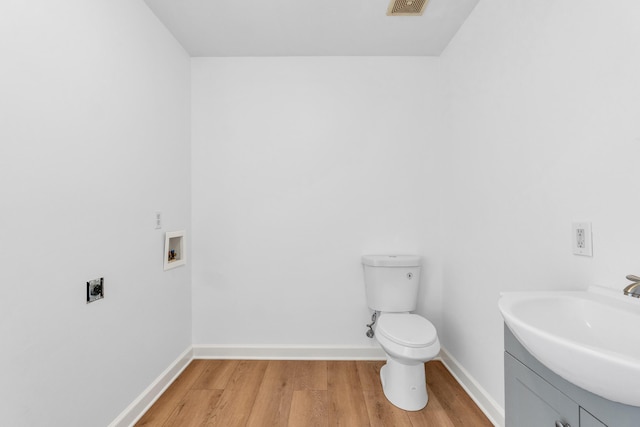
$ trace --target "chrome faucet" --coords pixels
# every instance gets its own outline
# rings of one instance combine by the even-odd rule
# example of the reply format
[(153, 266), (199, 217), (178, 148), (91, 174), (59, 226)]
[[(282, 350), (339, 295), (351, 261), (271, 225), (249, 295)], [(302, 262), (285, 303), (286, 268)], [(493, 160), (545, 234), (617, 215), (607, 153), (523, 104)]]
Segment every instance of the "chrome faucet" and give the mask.
[(633, 275), (628, 275), (627, 274), (626, 279), (631, 281), (634, 282), (625, 287), (623, 291), (625, 296), (626, 295), (636, 298), (640, 298), (640, 277)]

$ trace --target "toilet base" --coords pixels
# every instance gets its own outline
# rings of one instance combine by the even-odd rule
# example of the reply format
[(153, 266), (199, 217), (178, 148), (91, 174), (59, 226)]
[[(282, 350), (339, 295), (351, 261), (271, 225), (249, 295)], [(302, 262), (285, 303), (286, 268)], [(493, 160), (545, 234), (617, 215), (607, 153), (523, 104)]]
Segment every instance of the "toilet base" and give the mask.
[(418, 411), (422, 409), (427, 405), (428, 399), (425, 374), (424, 362), (409, 365), (400, 363), (389, 357), (387, 363), (381, 368), (380, 375), (384, 393), (387, 399), (394, 405), (406, 411)]

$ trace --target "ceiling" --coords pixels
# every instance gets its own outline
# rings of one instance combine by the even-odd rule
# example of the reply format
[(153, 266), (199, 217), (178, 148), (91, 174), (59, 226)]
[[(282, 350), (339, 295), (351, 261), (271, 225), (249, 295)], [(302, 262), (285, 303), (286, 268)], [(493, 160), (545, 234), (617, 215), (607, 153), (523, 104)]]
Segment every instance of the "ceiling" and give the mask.
[(211, 0), (144, 0), (192, 57), (235, 56), (437, 56), (442, 52), (479, 0), (429, 0), (423, 16), (386, 17), (388, 0), (257, 0), (232, 1)]

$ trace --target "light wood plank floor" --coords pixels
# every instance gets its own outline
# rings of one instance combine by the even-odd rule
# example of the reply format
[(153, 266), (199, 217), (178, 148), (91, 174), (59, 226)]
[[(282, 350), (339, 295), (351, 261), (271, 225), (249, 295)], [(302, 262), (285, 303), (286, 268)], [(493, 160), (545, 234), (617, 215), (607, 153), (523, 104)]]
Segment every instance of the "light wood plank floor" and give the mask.
[(335, 426), (356, 427), (361, 426), (418, 427), (427, 426), (436, 427), (465, 426), (474, 427), (493, 426), (439, 360), (425, 363), (429, 400), (427, 407), (421, 411), (409, 412), (398, 409), (385, 399), (378, 374), (385, 361), (282, 361), (194, 360), (139, 421), (136, 426), (190, 427), (279, 426), (301, 427), (310, 426)]

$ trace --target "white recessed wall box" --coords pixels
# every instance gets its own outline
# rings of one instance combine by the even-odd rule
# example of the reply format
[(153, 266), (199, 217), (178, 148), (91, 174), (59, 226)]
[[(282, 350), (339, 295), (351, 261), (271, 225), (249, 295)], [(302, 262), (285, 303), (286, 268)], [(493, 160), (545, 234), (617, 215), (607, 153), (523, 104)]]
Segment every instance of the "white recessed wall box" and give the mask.
[(167, 232), (165, 236), (164, 255), (164, 270), (168, 270), (186, 264), (186, 259), (185, 230), (179, 231)]

